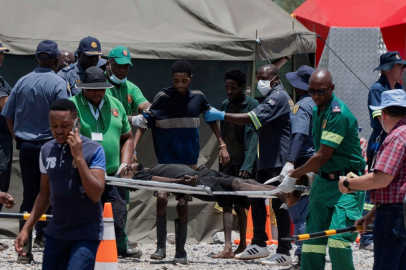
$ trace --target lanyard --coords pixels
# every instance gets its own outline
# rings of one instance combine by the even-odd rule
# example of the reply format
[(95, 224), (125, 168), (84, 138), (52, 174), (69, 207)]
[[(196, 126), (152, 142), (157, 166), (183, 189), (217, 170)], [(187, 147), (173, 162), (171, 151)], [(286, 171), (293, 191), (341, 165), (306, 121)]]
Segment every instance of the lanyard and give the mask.
[[(97, 121), (100, 115), (101, 110), (104, 102), (104, 100), (102, 100), (96, 110), (96, 112), (94, 109), (92, 104), (88, 101), (89, 106), (93, 116), (95, 118), (96, 122), (96, 132), (98, 132), (98, 121)], [(104, 129), (103, 124), (102, 125), (102, 129)], [(102, 123), (102, 118), (101, 121)]]

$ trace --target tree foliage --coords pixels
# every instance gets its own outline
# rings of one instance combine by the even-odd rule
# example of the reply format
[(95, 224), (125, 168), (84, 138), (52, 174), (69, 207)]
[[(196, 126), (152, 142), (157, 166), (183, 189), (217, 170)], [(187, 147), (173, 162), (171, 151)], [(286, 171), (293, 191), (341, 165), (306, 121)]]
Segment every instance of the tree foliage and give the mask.
[(282, 8), (290, 14), (304, 2), (306, 0), (271, 0), (276, 3)]

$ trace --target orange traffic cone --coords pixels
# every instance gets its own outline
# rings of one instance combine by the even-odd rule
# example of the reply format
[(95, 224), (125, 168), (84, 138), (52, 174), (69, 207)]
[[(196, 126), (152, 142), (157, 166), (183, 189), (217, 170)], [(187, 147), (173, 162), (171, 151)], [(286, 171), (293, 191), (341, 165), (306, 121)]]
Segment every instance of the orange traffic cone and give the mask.
[[(270, 220), (270, 213), (268, 200), (265, 200), (266, 210), (267, 214), (266, 225), (266, 232), (268, 237), (268, 241), (266, 241), (266, 244), (269, 245), (273, 244), (277, 244), (277, 241), (272, 239), (271, 225)], [(253, 228), (252, 215), (251, 208), (250, 206), (247, 217), (247, 221), (246, 240), (247, 244), (250, 244), (253, 237)], [(235, 239), (234, 242), (237, 246), (240, 242), (240, 239)]]
[(103, 238), (101, 241), (97, 252), (95, 266), (94, 270), (118, 270), (118, 255), (116, 245), (115, 233), (114, 228), (114, 221), (113, 216), (112, 207), (111, 203), (107, 202), (104, 206), (103, 220), (104, 226)]

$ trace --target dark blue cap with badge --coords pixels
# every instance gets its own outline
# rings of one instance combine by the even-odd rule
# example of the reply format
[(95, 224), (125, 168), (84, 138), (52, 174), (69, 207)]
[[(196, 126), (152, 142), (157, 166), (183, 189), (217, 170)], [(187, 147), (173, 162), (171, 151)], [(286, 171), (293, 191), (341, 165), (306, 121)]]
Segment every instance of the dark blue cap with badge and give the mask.
[(296, 88), (307, 91), (309, 86), (309, 81), (310, 77), (315, 70), (311, 67), (309, 66), (303, 65), (295, 72), (290, 72), (286, 74), (286, 77), (291, 85)]
[(89, 36), (85, 38), (84, 38), (80, 41), (79, 46), (77, 51), (79, 52), (83, 52), (85, 55), (90, 56), (99, 55), (103, 55), (103, 53), (101, 51), (101, 47), (100, 42), (96, 38)]
[(401, 64), (405, 66), (406, 65), (406, 61), (403, 60), (400, 55), (397, 51), (391, 51), (393, 52), (388, 52), (381, 55), (380, 58), (380, 65), (376, 68), (373, 70), (390, 70), (397, 64)]
[(56, 59), (60, 53), (59, 52), (57, 43), (51, 40), (43, 40), (38, 44), (36, 52), (36, 58), (45, 60), (46, 59)]
[(3, 51), (9, 52), (9, 49), (4, 46), (0, 43), (0, 52), (5, 52)]

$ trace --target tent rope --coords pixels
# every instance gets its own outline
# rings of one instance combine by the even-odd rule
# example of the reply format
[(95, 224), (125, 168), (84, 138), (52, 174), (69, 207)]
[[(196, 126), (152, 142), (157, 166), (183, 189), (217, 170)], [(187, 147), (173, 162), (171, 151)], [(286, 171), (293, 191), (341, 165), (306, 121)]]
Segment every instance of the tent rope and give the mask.
[(309, 43), (309, 41), (303, 37), (301, 36), (304, 34), (300, 33), (299, 33), (295, 31), (298, 36), (299, 36), (302, 46), (304, 52), (306, 56), (306, 58), (308, 62), (309, 66), (311, 66), (310, 60), (308, 54), (305, 49), (303, 42), (302, 38), (303, 39), (307, 42), (307, 46)]

